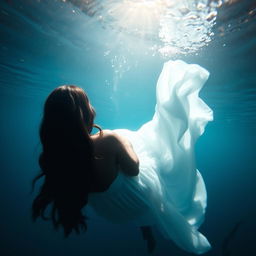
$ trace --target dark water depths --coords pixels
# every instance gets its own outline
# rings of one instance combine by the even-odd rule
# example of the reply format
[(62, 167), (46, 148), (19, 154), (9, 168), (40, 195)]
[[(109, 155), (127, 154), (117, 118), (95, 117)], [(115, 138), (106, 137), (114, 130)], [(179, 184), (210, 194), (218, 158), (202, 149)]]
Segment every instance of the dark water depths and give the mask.
[[(34, 225), (30, 219), (30, 207), (33, 196), (29, 194), (31, 180), (38, 171), (37, 158), (40, 151), (38, 134), (38, 130), (43, 104), (46, 97), (57, 85), (70, 83), (79, 85), (87, 91), (97, 112), (97, 121), (104, 129), (121, 128), (137, 129), (140, 125), (149, 120), (153, 114), (155, 101), (155, 85), (163, 64), (168, 59), (181, 59), (190, 63), (197, 63), (210, 71), (210, 78), (200, 95), (213, 110), (215, 120), (207, 126), (205, 134), (199, 139), (196, 149), (198, 168), (204, 177), (208, 193), (208, 206), (205, 222), (201, 229), (212, 244), (213, 249), (205, 255), (239, 256), (248, 255), (256, 255), (256, 227), (255, 222), (256, 206), (255, 191), (256, 173), (255, 133), (256, 123), (256, 40), (255, 1), (230, 1), (218, 8), (216, 23), (211, 29), (214, 33), (209, 43), (195, 52), (164, 57), (149, 49), (153, 41), (141, 39), (136, 35), (127, 33), (121, 34), (114, 29), (95, 20), (95, 16), (88, 16), (78, 1), (67, 2), (63, 1), (1, 1), (0, 5), (0, 143), (1, 147), (0, 168), (1, 172), (0, 185), (1, 190), (0, 197), (1, 201), (0, 220), (1, 232), (0, 255), (78, 255), (146, 255), (146, 248), (141, 235), (134, 227), (128, 224), (121, 226), (111, 224), (91, 214), (88, 233), (80, 236), (73, 235), (70, 239), (63, 240), (61, 232), (54, 232), (49, 223), (38, 222)], [(189, 255), (162, 238), (156, 231), (158, 245), (154, 255)]]

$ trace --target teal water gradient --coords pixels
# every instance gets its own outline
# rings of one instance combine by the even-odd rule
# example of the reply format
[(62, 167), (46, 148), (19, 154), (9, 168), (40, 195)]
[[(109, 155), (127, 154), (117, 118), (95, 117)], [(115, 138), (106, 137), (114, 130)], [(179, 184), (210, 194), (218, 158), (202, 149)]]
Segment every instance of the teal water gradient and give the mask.
[[(61, 84), (71, 83), (79, 85), (86, 90), (97, 112), (97, 122), (105, 129), (121, 128), (136, 129), (142, 124), (150, 119), (154, 111), (156, 82), (161, 70), (164, 60), (158, 56), (144, 55), (127, 55), (131, 68), (116, 80), (109, 57), (104, 57), (106, 47), (96, 33), (90, 30), (82, 40), (79, 31), (73, 29), (83, 17), (77, 16), (66, 20), (67, 14), (59, 9), (53, 9), (54, 3), (49, 1), (39, 6), (31, 1), (22, 4), (17, 1), (2, 1), (0, 5), (1, 9), (0, 40), (0, 110), (1, 121), (0, 134), (1, 203), (0, 220), (2, 237), (0, 247), (0, 254), (14, 256), (21, 254), (28, 255), (32, 254), (40, 256), (51, 255), (146, 255), (146, 247), (139, 231), (129, 224), (123, 226), (113, 225), (97, 217), (89, 210), (89, 231), (81, 236), (72, 235), (70, 239), (64, 240), (61, 232), (54, 232), (50, 224), (41, 222), (32, 223), (30, 217), (30, 208), (33, 195), (29, 194), (32, 179), (38, 171), (37, 157), (40, 151), (38, 132), (44, 100), (53, 88)], [(198, 167), (204, 177), (208, 193), (208, 207), (205, 221), (201, 230), (206, 234), (213, 246), (213, 250), (205, 254), (210, 256), (223, 255), (229, 250), (232, 256), (254, 255), (256, 251), (255, 245), (256, 229), (254, 218), (256, 212), (255, 187), (256, 174), (255, 135), (256, 122), (255, 117), (256, 88), (255, 61), (256, 57), (255, 44), (255, 23), (252, 22), (241, 31), (232, 33), (223, 38), (216, 38), (196, 55), (178, 57), (189, 63), (196, 63), (206, 68), (210, 73), (209, 79), (201, 94), (206, 103), (213, 109), (215, 120), (208, 125), (205, 132), (196, 145), (196, 155)], [(188, 255), (156, 233), (158, 245), (154, 255)], [(226, 246), (225, 241), (236, 224), (242, 222), (234, 236)], [(47, 3), (52, 9), (47, 10)], [(108, 38), (107, 33), (101, 36)], [(54, 12), (59, 14), (52, 16)]]

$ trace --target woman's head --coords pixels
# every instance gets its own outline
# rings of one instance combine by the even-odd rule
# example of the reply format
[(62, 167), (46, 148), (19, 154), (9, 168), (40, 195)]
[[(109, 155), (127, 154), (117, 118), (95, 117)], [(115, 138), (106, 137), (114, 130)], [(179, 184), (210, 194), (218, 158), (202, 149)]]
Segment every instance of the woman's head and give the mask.
[(45, 103), (44, 110), (44, 119), (49, 118), (53, 124), (59, 125), (63, 125), (63, 123), (68, 123), (73, 122), (70, 124), (83, 124), (88, 132), (89, 134), (92, 130), (95, 116), (95, 112), (89, 101), (89, 100), (85, 92), (82, 88), (72, 85), (62, 85), (53, 90), (51, 94), (48, 97)]
[(48, 206), (52, 204), (52, 209), (49, 217), (57, 229), (61, 225), (64, 229), (65, 235), (69, 235), (73, 229), (78, 232), (81, 228), (86, 228), (85, 218), (80, 210), (86, 205), (93, 175), (93, 144), (90, 135), (93, 127), (101, 128), (94, 124), (95, 112), (89, 101), (85, 91), (78, 87), (73, 85), (63, 85), (55, 89), (47, 98), (44, 107), (44, 111), (40, 129), (40, 138), (42, 146), (42, 151), (39, 158), (39, 164), (42, 172), (35, 178), (33, 183), (44, 176), (44, 182), (39, 193), (33, 202), (32, 211), (34, 219), (41, 217), (46, 220), (45, 213)]

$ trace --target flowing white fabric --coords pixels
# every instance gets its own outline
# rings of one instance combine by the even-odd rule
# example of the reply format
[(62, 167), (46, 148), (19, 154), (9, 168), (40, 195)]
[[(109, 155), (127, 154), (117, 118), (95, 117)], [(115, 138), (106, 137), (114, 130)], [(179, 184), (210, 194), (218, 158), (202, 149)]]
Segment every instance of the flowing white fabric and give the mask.
[(108, 190), (102, 193), (90, 193), (89, 198), (89, 203), (97, 213), (114, 222), (120, 222), (132, 220), (138, 225), (153, 225), (157, 227), (164, 237), (173, 241), (184, 250), (198, 254), (208, 251), (211, 247), (208, 241), (198, 230), (203, 221), (207, 202), (207, 196), (204, 182), (200, 172), (196, 169), (194, 151), (194, 145), (197, 139), (204, 131), (205, 125), (214, 118), (212, 111), (199, 97), (198, 93), (208, 78), (209, 72), (200, 66), (178, 60), (166, 62), (158, 80), (156, 91), (157, 102), (153, 119), (145, 124), (137, 131), (122, 129), (114, 130), (119, 134), (127, 138), (132, 143), (134, 150), (140, 159), (140, 172), (138, 176), (130, 177), (120, 172)]

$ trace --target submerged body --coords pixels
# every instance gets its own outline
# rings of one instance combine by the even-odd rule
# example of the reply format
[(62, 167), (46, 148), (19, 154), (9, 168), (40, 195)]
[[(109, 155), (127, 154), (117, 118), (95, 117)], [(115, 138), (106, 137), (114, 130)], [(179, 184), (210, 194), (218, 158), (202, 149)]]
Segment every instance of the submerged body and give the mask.
[[(199, 91), (209, 76), (209, 72), (197, 65), (190, 65), (180, 61), (170, 61), (165, 64), (157, 84), (157, 103), (153, 119), (136, 131), (132, 131), (124, 129), (115, 130), (104, 136), (118, 144), (127, 146), (128, 155), (131, 167), (124, 170), (127, 163), (123, 165), (119, 162), (120, 156), (111, 160), (107, 157), (114, 168), (104, 175), (103, 168), (99, 165), (106, 166), (103, 160), (95, 160), (96, 165), (98, 165), (99, 177), (103, 177), (100, 187), (89, 193), (88, 202), (97, 213), (111, 221), (116, 222), (134, 221), (138, 226), (155, 225), (166, 239), (171, 239), (180, 247), (187, 251), (199, 254), (206, 252), (211, 248), (207, 240), (198, 230), (203, 221), (206, 207), (206, 190), (201, 174), (195, 167), (194, 145), (198, 137), (203, 133), (205, 125), (212, 119), (212, 111), (198, 96)], [(95, 134), (93, 140), (96, 148), (104, 138), (99, 139)], [(105, 155), (116, 148), (114, 147), (106, 147)], [(139, 170), (135, 169), (139, 162)], [(134, 155), (132, 148), (136, 154)]]
[[(154, 251), (155, 241), (149, 226), (155, 225), (165, 238), (174, 241), (181, 249), (198, 254), (204, 253), (211, 248), (207, 240), (198, 230), (203, 221), (206, 207), (206, 191), (203, 179), (195, 164), (194, 145), (197, 139), (204, 131), (205, 126), (212, 118), (212, 111), (197, 95), (210, 74), (198, 65), (187, 64), (182, 61), (170, 61), (165, 63), (157, 84), (156, 94), (157, 102), (152, 120), (146, 123), (136, 131), (122, 129), (110, 131), (106, 130), (102, 131), (100, 127), (94, 124), (95, 112), (84, 89), (71, 85), (58, 86), (48, 97), (44, 105), (44, 112), (40, 128), (40, 140), (42, 144), (42, 151), (39, 157), (40, 173), (35, 177), (34, 182), (43, 177), (44, 181), (38, 194), (35, 198), (32, 205), (32, 216), (35, 221), (39, 217), (45, 220), (51, 220), (55, 228), (62, 227), (66, 237), (73, 231), (79, 232), (87, 229), (86, 220), (83, 209), (87, 204), (93, 207), (96, 212), (110, 221), (121, 223), (128, 221), (133, 221), (140, 226), (150, 252)], [(101, 131), (96, 135), (91, 134), (93, 127), (97, 128)], [(46, 218), (47, 208), (52, 205), (50, 213)]]

